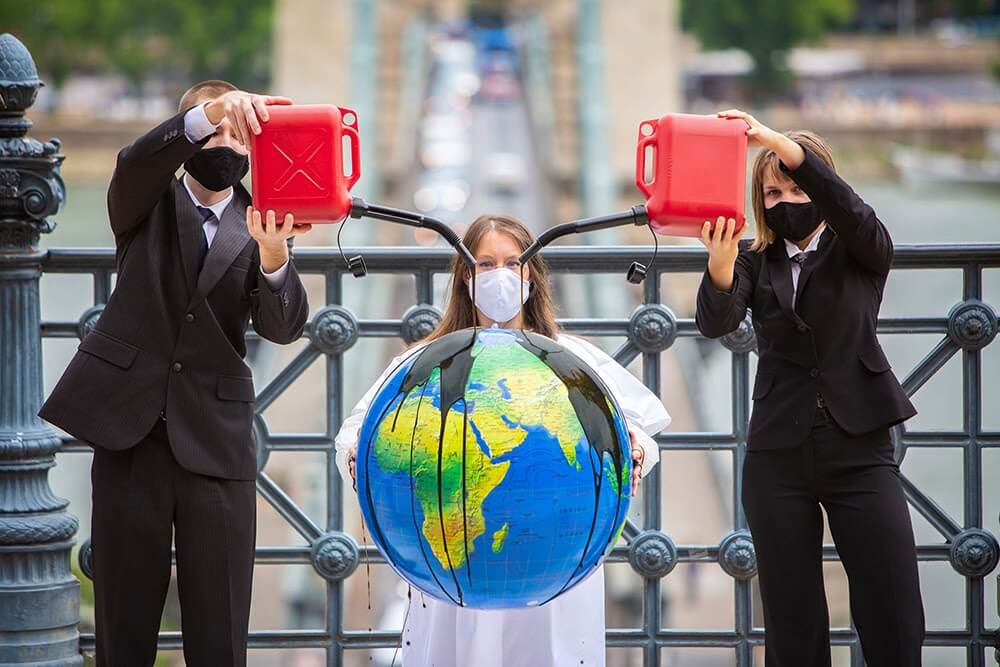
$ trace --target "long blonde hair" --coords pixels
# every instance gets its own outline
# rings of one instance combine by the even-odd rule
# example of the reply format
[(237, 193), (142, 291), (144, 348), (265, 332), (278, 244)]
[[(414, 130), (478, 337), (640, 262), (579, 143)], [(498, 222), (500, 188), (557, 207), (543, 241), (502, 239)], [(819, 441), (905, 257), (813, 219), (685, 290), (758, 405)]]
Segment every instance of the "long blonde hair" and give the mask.
[[(780, 179), (789, 178), (779, 169), (779, 158), (771, 149), (759, 152), (752, 167), (751, 200), (755, 226), (755, 236), (750, 249), (762, 253), (776, 238), (776, 234), (765, 224), (765, 212), (763, 188), (763, 180), (768, 174)], [(788, 137), (816, 155), (835, 171), (831, 149), (824, 139), (815, 133), (805, 130), (796, 130), (783, 133)]]
[[(531, 291), (522, 311), (525, 328), (553, 339), (558, 332), (548, 275), (548, 268), (540, 254), (535, 254), (527, 263), (532, 285)], [(449, 299), (441, 321), (437, 328), (425, 338), (423, 342), (429, 342), (455, 331), (474, 326), (476, 316), (465, 280), (471, 276), (461, 259), (457, 256), (452, 260)], [(479, 216), (469, 227), (463, 237), (463, 242), (474, 256), (477, 251), (477, 247), (485, 235), (491, 231), (501, 232), (513, 238), (523, 252), (533, 241), (531, 233), (519, 220), (509, 216), (489, 214)]]

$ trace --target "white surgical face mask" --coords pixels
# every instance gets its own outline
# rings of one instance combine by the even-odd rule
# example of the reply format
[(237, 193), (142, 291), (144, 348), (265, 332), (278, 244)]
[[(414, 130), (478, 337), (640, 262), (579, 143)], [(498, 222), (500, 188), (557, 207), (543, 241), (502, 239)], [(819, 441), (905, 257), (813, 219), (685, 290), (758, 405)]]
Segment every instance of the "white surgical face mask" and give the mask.
[[(527, 300), (530, 290), (530, 281), (526, 280), (522, 281), (519, 274), (507, 268), (498, 268), (490, 271), (479, 273), (475, 276), (475, 305), (489, 318), (495, 322), (502, 324), (506, 323), (515, 318), (519, 312), (523, 303)], [(468, 282), (470, 299), (473, 298), (472, 282)]]

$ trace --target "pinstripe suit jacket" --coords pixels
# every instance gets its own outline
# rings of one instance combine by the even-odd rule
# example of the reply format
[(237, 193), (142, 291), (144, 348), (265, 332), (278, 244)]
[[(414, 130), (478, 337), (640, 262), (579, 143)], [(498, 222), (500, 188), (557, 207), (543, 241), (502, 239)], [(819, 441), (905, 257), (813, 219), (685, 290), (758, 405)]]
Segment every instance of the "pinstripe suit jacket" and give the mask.
[(220, 478), (251, 480), (256, 477), (256, 458), (251, 433), (255, 393), (250, 369), (245, 362), (244, 332), (251, 317), (255, 331), (276, 343), (288, 343), (300, 336), (309, 313), (305, 290), (291, 260), (283, 287), (273, 291), (260, 275), (258, 247), (246, 229), (245, 210), (251, 197), (240, 185), (225, 211), (201, 272), (197, 269), (202, 219), (175, 172), (202, 147), (186, 139), (182, 111), (121, 150), (108, 193), (109, 220), (115, 237), (118, 282), (94, 330), (86, 336), (39, 414), (42, 418), (92, 445), (118, 451), (134, 446), (148, 434), (162, 412), (166, 417), (171, 447), (180, 465), (193, 472)]

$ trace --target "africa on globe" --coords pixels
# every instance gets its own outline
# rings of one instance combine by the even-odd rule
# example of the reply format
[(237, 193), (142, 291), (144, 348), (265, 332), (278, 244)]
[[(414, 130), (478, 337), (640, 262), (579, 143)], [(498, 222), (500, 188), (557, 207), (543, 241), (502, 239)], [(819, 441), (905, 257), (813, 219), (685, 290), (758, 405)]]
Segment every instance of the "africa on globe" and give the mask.
[(579, 583), (598, 566), (617, 540), (628, 513), (631, 469), (628, 431), (618, 405), (597, 373), (585, 362), (550, 338), (529, 332), (492, 328), (461, 330), (439, 338), (411, 354), (391, 372), (374, 397), (360, 431), (357, 455), (357, 488), (363, 517), (378, 548), (398, 574), (424, 593), (458, 605), (477, 608), (521, 608), (544, 604)]

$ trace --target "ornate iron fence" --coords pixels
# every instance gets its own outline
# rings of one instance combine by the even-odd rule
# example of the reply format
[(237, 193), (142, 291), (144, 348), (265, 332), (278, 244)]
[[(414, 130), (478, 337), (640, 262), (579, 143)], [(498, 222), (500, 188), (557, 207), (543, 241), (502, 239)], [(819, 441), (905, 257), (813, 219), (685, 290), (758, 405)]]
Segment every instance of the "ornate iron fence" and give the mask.
[[(257, 489), (308, 543), (310, 547), (259, 547), (258, 563), (310, 563), (327, 582), (326, 627), (321, 630), (253, 632), (252, 647), (326, 647), (330, 664), (339, 664), (343, 649), (397, 646), (397, 633), (345, 631), (342, 623), (343, 581), (362, 562), (384, 562), (373, 547), (359, 547), (357, 539), (343, 532), (343, 489), (334, 463), (333, 436), (341, 421), (344, 357), (360, 337), (398, 337), (410, 343), (428, 333), (440, 317), (432, 302), (433, 276), (446, 272), (452, 251), (441, 249), (368, 248), (350, 250), (349, 255), (363, 252), (371, 274), (411, 274), (415, 280), (414, 305), (398, 320), (360, 320), (342, 304), (344, 275), (340, 254), (333, 249), (305, 248), (295, 251), (299, 272), (324, 276), (327, 303), (315, 313), (305, 333), (310, 343), (259, 392), (255, 428), (261, 468), (271, 451), (322, 451), (327, 457), (327, 518), (309, 516), (263, 471)], [(735, 651), (737, 665), (752, 665), (752, 648), (763, 643), (763, 628), (754, 627), (750, 580), (756, 572), (753, 548), (738, 497), (749, 410), (749, 368), (755, 340), (748, 320), (719, 343), (732, 351), (732, 432), (663, 433), (657, 438), (663, 451), (706, 450), (731, 452), (735, 483), (732, 495), (733, 529), (715, 544), (675, 544), (661, 522), (659, 473), (654, 469), (642, 490), (642, 526), (629, 523), (610, 560), (628, 563), (645, 579), (643, 591), (644, 622), (640, 628), (608, 631), (609, 647), (642, 647), (645, 665), (660, 665), (660, 647), (728, 647)], [(963, 298), (948, 314), (936, 317), (882, 319), (878, 331), (888, 334), (939, 334), (942, 338), (902, 380), (908, 393), (915, 393), (955, 354), (963, 354), (964, 426), (961, 432), (918, 432), (896, 429), (895, 439), (900, 460), (909, 447), (950, 447), (964, 450), (965, 514), (954, 518), (912, 483), (904, 479), (910, 504), (940, 532), (943, 541), (917, 547), (922, 561), (947, 561), (966, 578), (967, 628), (963, 631), (929, 631), (927, 646), (966, 646), (968, 665), (986, 665), (986, 648), (1000, 644), (1000, 634), (985, 627), (985, 576), (997, 566), (997, 540), (982, 528), (982, 450), (1000, 446), (1000, 433), (983, 432), (981, 414), (982, 385), (980, 351), (998, 332), (995, 311), (982, 301), (982, 269), (1000, 266), (1000, 246), (901, 246), (896, 250), (895, 269), (962, 269), (964, 276)], [(659, 355), (679, 337), (699, 336), (692, 319), (678, 317), (660, 301), (661, 274), (702, 272), (707, 258), (701, 248), (666, 248), (644, 284), (644, 301), (628, 319), (568, 319), (561, 322), (567, 331), (584, 335), (619, 336), (624, 340), (613, 356), (623, 365), (642, 355), (644, 383), (656, 392), (660, 384)], [(660, 582), (679, 562), (714, 562), (733, 578), (736, 592), (734, 631), (683, 631), (661, 627)], [(308, 436), (270, 432), (260, 414), (323, 354), (328, 361), (326, 396), (327, 432)], [(92, 327), (109, 293), (115, 258), (110, 250), (52, 249), (42, 262), (46, 273), (83, 273), (93, 275), (95, 305), (75, 320), (41, 323), (42, 337), (79, 337)], [(561, 248), (544, 251), (554, 275), (621, 271), (634, 257), (649, 254), (649, 248)], [(848, 627), (832, 630), (833, 644), (850, 646), (855, 665), (863, 665), (855, 633)], [(180, 647), (178, 634), (165, 634), (160, 641), (164, 648)], [(69, 441), (63, 451), (86, 450), (86, 445)], [(81, 638), (84, 651), (93, 647), (91, 636)], [(836, 559), (834, 548), (827, 546), (824, 558)]]

